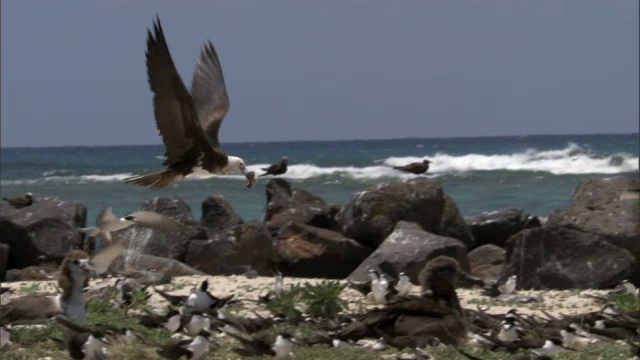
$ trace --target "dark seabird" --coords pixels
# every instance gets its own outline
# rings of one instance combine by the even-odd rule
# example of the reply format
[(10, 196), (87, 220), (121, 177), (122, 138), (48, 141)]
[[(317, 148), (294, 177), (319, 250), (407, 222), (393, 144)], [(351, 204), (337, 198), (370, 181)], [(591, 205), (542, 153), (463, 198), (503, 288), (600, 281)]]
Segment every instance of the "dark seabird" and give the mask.
[(62, 315), (56, 315), (54, 318), (57, 322), (69, 329), (77, 333), (81, 333), (100, 334), (100, 337), (131, 343), (135, 338), (135, 334), (128, 328), (121, 328), (114, 326), (102, 324), (97, 324), (93, 325), (89, 324), (80, 324)]
[(221, 123), (229, 108), (229, 101), (220, 61), (211, 42), (207, 42), (202, 49), (195, 68), (190, 93), (186, 88), (179, 75), (172, 60), (159, 18), (155, 19), (153, 33), (148, 30), (146, 62), (149, 85), (154, 95), (153, 99), (155, 119), (166, 149), (164, 164), (167, 168), (164, 171), (126, 178), (125, 182), (157, 189), (165, 187), (200, 168), (212, 174), (226, 174), (240, 171), (243, 175), (247, 172), (245, 164), (241, 158), (228, 155), (220, 149), (218, 134)]
[(261, 176), (272, 175), (280, 175), (285, 174), (288, 168), (288, 159), (285, 155), (278, 163), (273, 164), (266, 168), (262, 168), (262, 170), (266, 172), (265, 173), (260, 175)]
[(158, 289), (154, 287), (154, 291), (157, 293), (171, 304), (171, 305), (176, 306), (180, 306), (184, 305), (187, 301), (189, 295), (173, 295)]
[(177, 360), (185, 357), (191, 360), (204, 359), (209, 351), (209, 347), (211, 340), (211, 334), (206, 331), (202, 331), (194, 338), (180, 341), (176, 343), (168, 345), (156, 351), (161, 357), (168, 359)]
[(401, 166), (394, 166), (393, 168), (401, 171), (416, 174), (421, 174), (425, 173), (428, 169), (431, 162), (431, 161), (425, 159), (421, 162), (417, 162), (411, 163), (407, 165)]
[(17, 209), (19, 209), (30, 206), (33, 204), (33, 197), (32, 193), (29, 192), (24, 195), (15, 197), (13, 198), (9, 198), (3, 197), (3, 200), (8, 202), (9, 204)]
[(349, 325), (345, 329), (338, 333), (338, 338), (342, 340), (357, 340), (363, 337), (377, 338), (380, 332), (390, 337), (407, 336), (405, 343), (412, 347), (421, 347), (437, 338), (443, 343), (456, 345), (467, 336), (467, 330), (458, 298), (455, 289), (455, 281), (463, 272), (455, 259), (445, 256), (438, 256), (427, 263), (421, 272), (419, 278), (423, 291), (421, 296), (395, 296), (384, 308), (371, 310)]
[(167, 329), (171, 334), (175, 333), (179, 330), (181, 323), (181, 316), (178, 310), (171, 310), (165, 315), (164, 315), (147, 312), (144, 314), (135, 314), (130, 316), (137, 318), (142, 325), (149, 328), (163, 328)]

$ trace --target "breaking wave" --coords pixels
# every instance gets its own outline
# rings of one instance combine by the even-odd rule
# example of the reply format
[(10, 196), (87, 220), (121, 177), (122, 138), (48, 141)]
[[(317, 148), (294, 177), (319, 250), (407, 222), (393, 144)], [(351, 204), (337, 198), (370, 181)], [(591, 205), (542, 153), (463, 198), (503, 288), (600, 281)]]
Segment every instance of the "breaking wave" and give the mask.
[[(635, 172), (639, 170), (639, 157), (635, 154), (624, 153), (604, 154), (593, 153), (571, 142), (565, 148), (556, 150), (541, 150), (531, 149), (510, 154), (472, 154), (453, 155), (442, 152), (426, 153), (421, 157), (412, 156), (404, 157), (390, 157), (374, 161), (369, 167), (346, 166), (323, 167), (312, 164), (290, 164), (287, 173), (281, 177), (291, 179), (330, 178), (345, 178), (357, 180), (388, 178), (410, 178), (415, 175), (402, 173), (391, 168), (428, 158), (432, 163), (428, 173), (430, 177), (479, 171), (525, 171), (558, 175), (583, 174), (613, 174)], [(39, 179), (1, 180), (0, 185), (29, 185), (49, 182), (66, 183), (108, 183), (121, 182), (126, 178), (136, 174), (128, 173), (78, 175), (67, 169), (45, 171)], [(193, 180), (222, 176), (205, 173), (196, 173), (186, 177)], [(271, 164), (251, 164), (247, 167), (258, 175), (263, 173), (262, 169)], [(231, 179), (244, 180), (242, 174), (224, 175)]]

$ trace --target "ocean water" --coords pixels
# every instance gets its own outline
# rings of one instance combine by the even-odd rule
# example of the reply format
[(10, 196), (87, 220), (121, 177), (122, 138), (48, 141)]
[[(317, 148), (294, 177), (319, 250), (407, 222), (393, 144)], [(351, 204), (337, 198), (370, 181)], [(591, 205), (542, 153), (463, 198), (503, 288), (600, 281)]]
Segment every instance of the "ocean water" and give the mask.
[[(638, 133), (621, 135), (582, 135), (452, 138), (253, 143), (222, 144), (227, 153), (242, 157), (250, 169), (261, 175), (261, 169), (287, 155), (289, 159), (289, 170), (283, 177), (294, 185), (316, 194), (329, 202), (340, 203), (347, 201), (355, 193), (382, 182), (409, 179), (415, 175), (399, 173), (390, 167), (428, 158), (433, 162), (427, 176), (438, 180), (453, 198), (464, 216), (511, 207), (521, 208), (532, 214), (544, 216), (568, 203), (575, 188), (582, 179), (622, 176), (639, 176), (640, 139)], [(117, 146), (30, 148), (0, 148), (0, 195), (7, 197), (32, 192), (36, 198), (53, 197), (75, 200), (88, 206), (88, 225), (94, 224), (96, 214), (109, 205), (118, 216), (139, 209), (143, 203), (157, 196), (175, 195), (188, 203), (195, 218), (200, 219), (202, 200), (213, 194), (222, 194), (246, 221), (261, 219), (266, 200), (265, 190), (266, 178), (261, 178), (253, 189), (246, 189), (244, 176), (191, 176), (161, 190), (157, 191), (124, 183), (123, 179), (129, 176), (161, 170), (164, 151), (163, 145)]]

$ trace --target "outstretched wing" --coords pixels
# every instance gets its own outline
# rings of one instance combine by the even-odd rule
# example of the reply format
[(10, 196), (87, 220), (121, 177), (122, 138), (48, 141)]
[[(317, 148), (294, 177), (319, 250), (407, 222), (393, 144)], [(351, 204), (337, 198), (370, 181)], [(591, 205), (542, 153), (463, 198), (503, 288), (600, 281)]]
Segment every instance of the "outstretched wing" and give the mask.
[(95, 255), (91, 258), (90, 263), (93, 267), (98, 275), (106, 273), (108, 269), (116, 258), (120, 256), (125, 254), (126, 250), (120, 243), (114, 243), (109, 246), (102, 249)]
[(126, 218), (131, 220), (144, 226), (152, 229), (167, 232), (175, 232), (184, 231), (188, 229), (187, 227), (176, 221), (170, 218), (157, 213), (155, 212), (142, 210), (133, 212), (127, 215)]
[(199, 146), (198, 142), (204, 138), (204, 134), (197, 119), (197, 115), (190, 95), (180, 77), (172, 60), (159, 18), (155, 19), (153, 33), (148, 31), (146, 59), (148, 81), (154, 96), (153, 102), (155, 119), (166, 149), (165, 155), (168, 159), (163, 163), (170, 166), (179, 162), (184, 155), (191, 159)]
[(211, 42), (207, 42), (201, 51), (194, 73), (191, 90), (191, 94), (198, 118), (204, 130), (206, 137), (213, 148), (219, 149), (219, 145), (218, 134), (221, 123), (230, 106), (220, 61), (214, 48)]
[(110, 206), (106, 208), (97, 216), (96, 223), (97, 227), (100, 228), (105, 226), (109, 223), (118, 221), (118, 218), (113, 214), (112, 209)]

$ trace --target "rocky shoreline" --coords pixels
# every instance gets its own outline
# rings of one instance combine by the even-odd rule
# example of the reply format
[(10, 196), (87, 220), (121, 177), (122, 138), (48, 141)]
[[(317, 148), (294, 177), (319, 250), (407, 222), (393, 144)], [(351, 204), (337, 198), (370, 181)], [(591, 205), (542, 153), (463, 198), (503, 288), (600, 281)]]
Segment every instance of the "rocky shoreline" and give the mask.
[[(226, 275), (271, 276), (277, 269), (287, 277), (364, 280), (366, 268), (374, 268), (393, 276), (404, 270), (415, 285), (417, 274), (427, 261), (439, 255), (455, 257), (463, 268), (490, 283), (502, 284), (510, 275), (518, 275), (518, 289), (601, 289), (611, 287), (628, 278), (637, 284), (640, 279), (637, 265), (640, 260), (640, 201), (635, 190), (640, 189), (640, 179), (627, 177), (603, 179), (590, 179), (578, 184), (570, 204), (551, 213), (546, 219), (533, 216), (520, 209), (514, 208), (462, 218), (455, 202), (436, 180), (424, 178), (382, 183), (355, 194), (345, 204), (330, 204), (319, 197), (282, 179), (271, 179), (266, 186), (267, 201), (262, 221), (245, 222), (221, 195), (213, 195), (203, 200), (201, 220), (194, 219), (188, 204), (176, 197), (154, 198), (143, 205), (144, 209), (158, 212), (185, 225), (190, 229), (180, 233), (163, 233), (136, 225), (114, 233), (112, 238), (126, 243), (136, 253), (127, 262), (129, 272), (154, 269), (160, 279), (188, 275)], [(46, 280), (55, 277), (59, 261), (74, 247), (90, 248), (93, 239), (86, 239), (77, 229), (86, 226), (86, 206), (71, 200), (42, 199), (23, 209), (0, 207), (0, 281)]]

